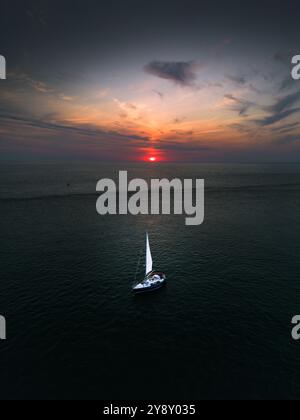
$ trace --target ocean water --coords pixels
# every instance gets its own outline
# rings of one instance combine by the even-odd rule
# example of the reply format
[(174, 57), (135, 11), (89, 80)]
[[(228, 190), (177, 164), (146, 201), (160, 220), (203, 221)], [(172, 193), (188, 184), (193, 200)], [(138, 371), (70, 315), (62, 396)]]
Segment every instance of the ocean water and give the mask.
[[(1, 239), (0, 312), (7, 320), (7, 341), (0, 341), (0, 399), (274, 399), (298, 399), (300, 394), (300, 343), (291, 339), (291, 318), (300, 313), (300, 165), (156, 165), (50, 164), (0, 164), (0, 211)], [(130, 177), (204, 178), (206, 183), (205, 223), (201, 226), (185, 227), (184, 216), (99, 216), (96, 212), (96, 183), (102, 177), (116, 178), (118, 170), (128, 169)], [(168, 274), (168, 287), (152, 294), (134, 297), (130, 289), (134, 277), (146, 230), (149, 231), (155, 266)]]

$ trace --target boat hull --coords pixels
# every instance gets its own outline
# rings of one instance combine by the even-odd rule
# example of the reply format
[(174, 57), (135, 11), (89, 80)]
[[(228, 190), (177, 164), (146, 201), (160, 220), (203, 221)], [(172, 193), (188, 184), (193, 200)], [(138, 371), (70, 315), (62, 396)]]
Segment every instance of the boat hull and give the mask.
[(158, 284), (154, 285), (150, 285), (149, 287), (145, 287), (141, 289), (133, 289), (134, 294), (142, 294), (146, 293), (153, 292), (160, 289), (166, 285), (166, 280), (163, 281)]

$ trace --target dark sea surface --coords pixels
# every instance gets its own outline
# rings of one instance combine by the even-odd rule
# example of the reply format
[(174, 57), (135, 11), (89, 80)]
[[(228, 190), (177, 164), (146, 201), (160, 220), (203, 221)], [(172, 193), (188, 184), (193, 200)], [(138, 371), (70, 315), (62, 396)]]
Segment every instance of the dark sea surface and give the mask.
[[(300, 165), (156, 165), (50, 164), (0, 164), (0, 213), (1, 237), (0, 314), (7, 318), (7, 341), (0, 341), (0, 399), (253, 399), (300, 399), (300, 343), (291, 339), (291, 318), (300, 312)], [(96, 212), (96, 183), (101, 178), (116, 178), (118, 171), (127, 168), (130, 177), (157, 178), (204, 178), (206, 183), (205, 223), (200, 226), (186, 227), (184, 216), (99, 216)], [(158, 292), (141, 296), (132, 296), (131, 289), (146, 230), (149, 232), (155, 266), (168, 274), (168, 286)]]

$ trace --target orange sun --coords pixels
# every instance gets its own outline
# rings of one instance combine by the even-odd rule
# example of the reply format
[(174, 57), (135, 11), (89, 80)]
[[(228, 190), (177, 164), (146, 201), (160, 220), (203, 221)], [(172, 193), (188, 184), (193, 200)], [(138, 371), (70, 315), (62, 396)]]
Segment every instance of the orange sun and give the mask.
[(149, 162), (156, 162), (157, 160), (157, 158), (155, 157), (150, 157), (148, 158)]

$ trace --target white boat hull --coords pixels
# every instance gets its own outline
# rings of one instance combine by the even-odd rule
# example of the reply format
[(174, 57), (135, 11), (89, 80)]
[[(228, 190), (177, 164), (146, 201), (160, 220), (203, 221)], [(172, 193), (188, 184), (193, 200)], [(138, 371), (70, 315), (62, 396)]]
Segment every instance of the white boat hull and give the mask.
[(133, 292), (136, 293), (142, 293), (154, 291), (159, 289), (163, 287), (166, 283), (166, 277), (163, 273), (161, 276), (154, 275), (153, 277), (149, 277), (147, 278), (142, 282), (138, 284), (133, 287)]

